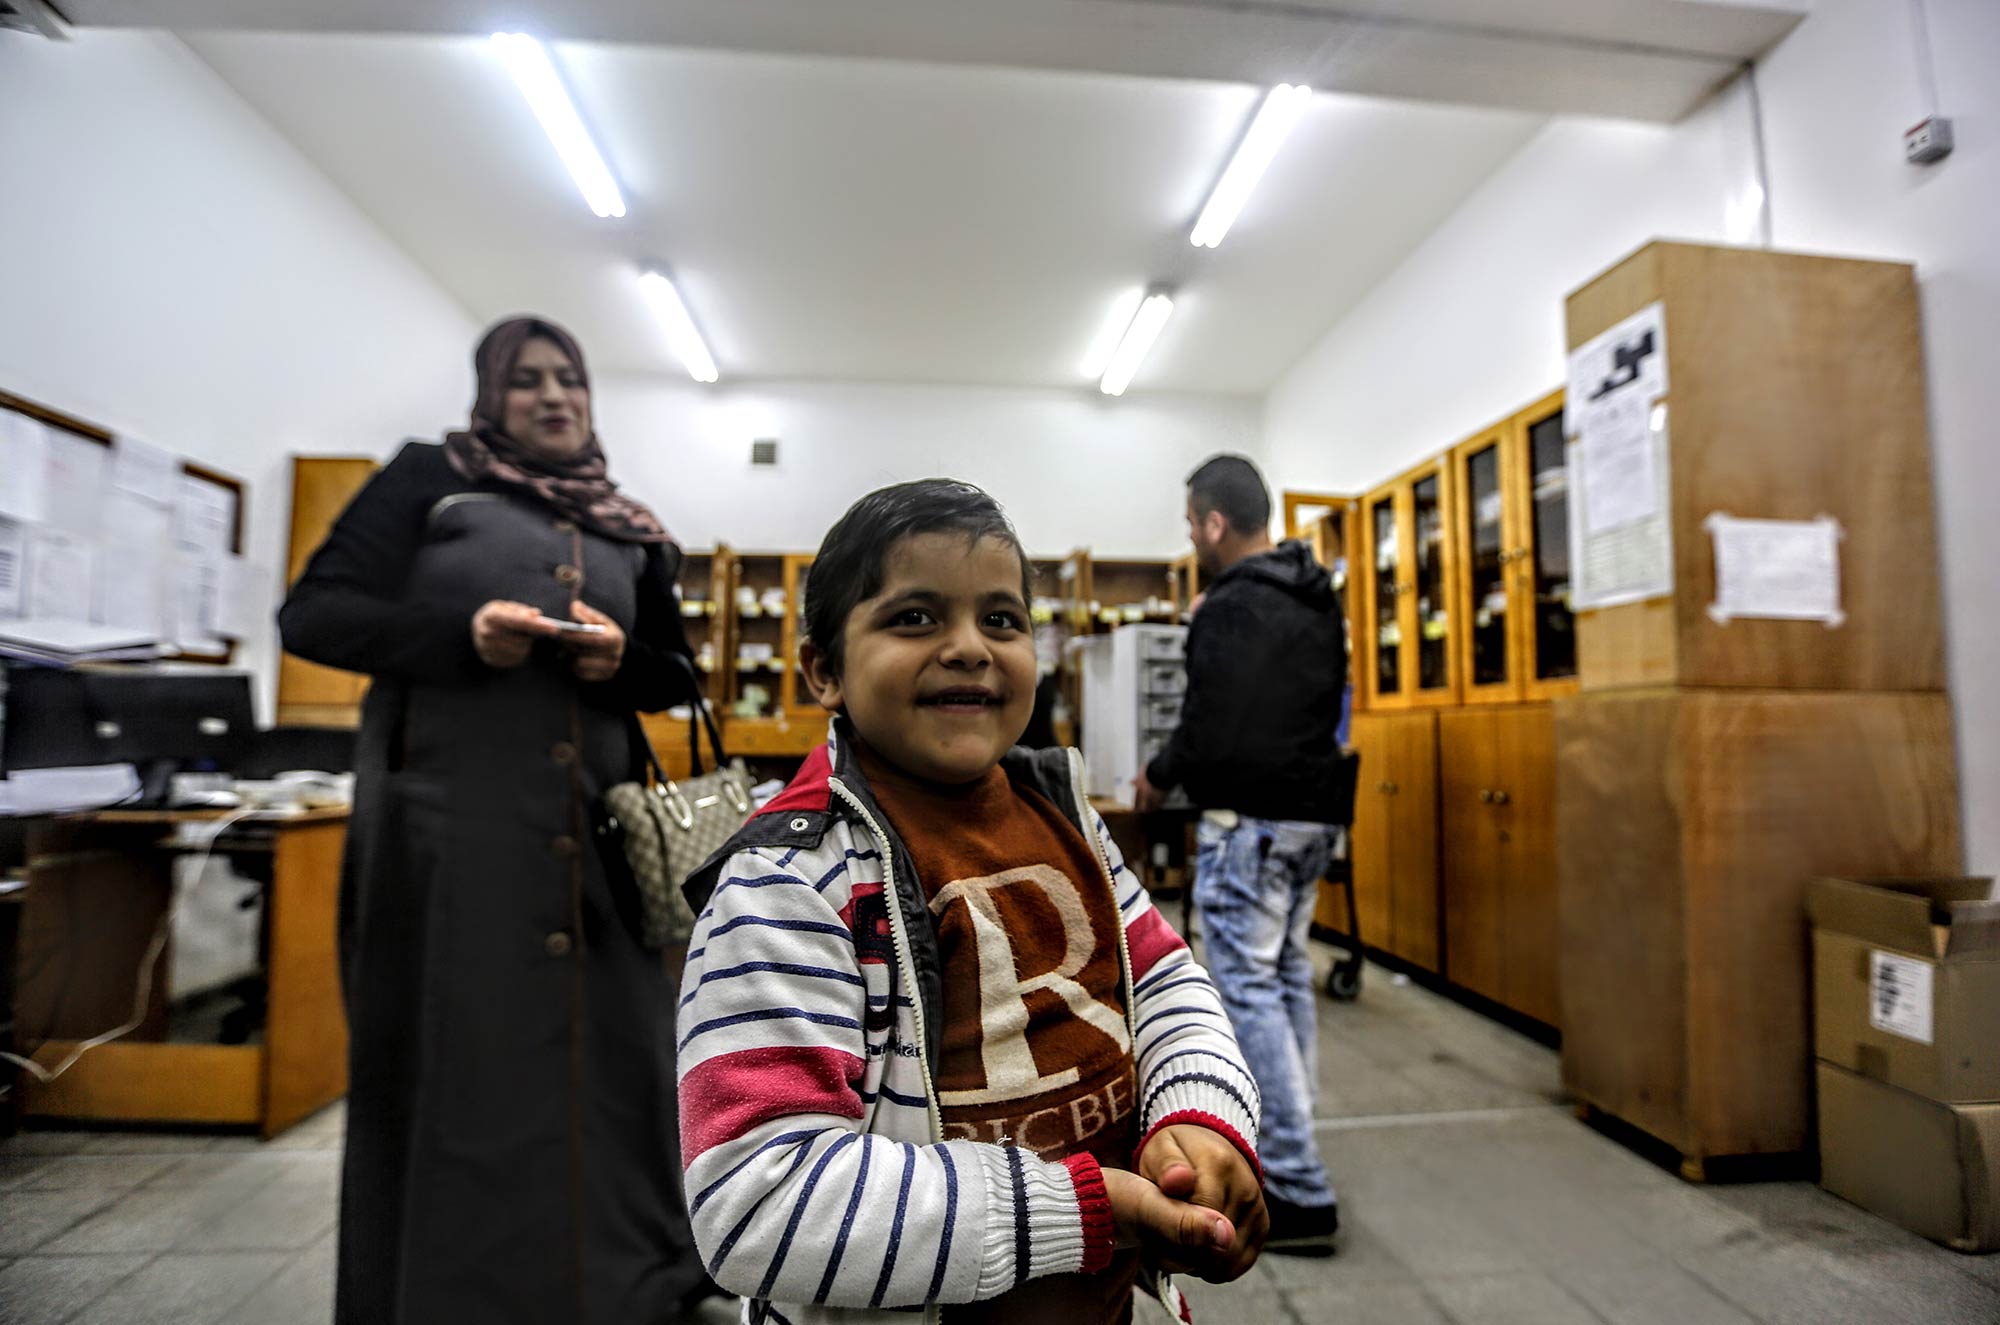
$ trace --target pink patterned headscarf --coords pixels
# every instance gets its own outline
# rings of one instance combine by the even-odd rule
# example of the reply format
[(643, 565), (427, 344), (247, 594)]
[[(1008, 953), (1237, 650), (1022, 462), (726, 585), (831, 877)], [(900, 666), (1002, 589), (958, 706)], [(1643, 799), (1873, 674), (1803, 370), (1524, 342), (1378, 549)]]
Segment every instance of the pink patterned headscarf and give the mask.
[(608, 477), (606, 459), (594, 431), (576, 452), (560, 459), (541, 456), (523, 447), (503, 430), (504, 396), (515, 361), (528, 340), (539, 337), (554, 343), (568, 356), (587, 387), (589, 379), (580, 347), (567, 331), (545, 318), (522, 316), (498, 322), (485, 334), (474, 353), (478, 387), (468, 430), (449, 433), (445, 440), (446, 455), (453, 469), (468, 480), (494, 482), (523, 489), (582, 526), (605, 537), (632, 543), (670, 543), (675, 541), (648, 506), (622, 493)]

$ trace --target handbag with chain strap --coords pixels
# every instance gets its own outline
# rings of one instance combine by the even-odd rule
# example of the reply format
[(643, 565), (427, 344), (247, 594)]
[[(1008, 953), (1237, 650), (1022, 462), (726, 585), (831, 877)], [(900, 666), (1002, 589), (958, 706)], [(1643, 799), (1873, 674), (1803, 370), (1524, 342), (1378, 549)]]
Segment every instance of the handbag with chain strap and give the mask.
[[(659, 949), (687, 941), (697, 918), (680, 891), (682, 882), (724, 844), (751, 814), (750, 776), (741, 759), (727, 761), (715, 719), (697, 695), (689, 725), (693, 776), (679, 783), (668, 779), (635, 713), (630, 722), (636, 749), (644, 753), (641, 779), (614, 784), (600, 795), (595, 829), (608, 869), (623, 864), (640, 900), (641, 939), (648, 948)], [(706, 727), (715, 764), (713, 771), (703, 772), (698, 733)]]

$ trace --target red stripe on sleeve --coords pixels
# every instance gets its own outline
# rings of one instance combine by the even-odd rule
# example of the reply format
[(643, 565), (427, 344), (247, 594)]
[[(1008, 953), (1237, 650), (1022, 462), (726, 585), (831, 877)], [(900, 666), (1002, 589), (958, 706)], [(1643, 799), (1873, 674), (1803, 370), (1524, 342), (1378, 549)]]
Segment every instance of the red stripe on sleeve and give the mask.
[(864, 1059), (829, 1047), (769, 1046), (719, 1055), (694, 1067), (680, 1080), (679, 1093), (683, 1162), (686, 1166), (711, 1147), (733, 1139), (770, 1119), (791, 1114), (818, 1114), (860, 1119), (865, 1109), (855, 1086), (862, 1076)]
[(1161, 958), (1186, 947), (1185, 943), (1156, 909), (1149, 908), (1127, 926), (1127, 937), (1133, 968), (1133, 981), (1141, 981)]

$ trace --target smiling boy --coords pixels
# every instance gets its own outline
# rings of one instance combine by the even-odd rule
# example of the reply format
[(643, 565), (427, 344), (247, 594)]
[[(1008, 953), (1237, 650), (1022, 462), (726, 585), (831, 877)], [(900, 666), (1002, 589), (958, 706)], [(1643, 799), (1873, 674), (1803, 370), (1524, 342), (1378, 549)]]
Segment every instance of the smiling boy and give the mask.
[(1162, 1270), (1228, 1281), (1254, 1263), (1266, 1225), (1253, 1146), (1258, 1099), (1210, 980), (1150, 903), (1085, 798), (1075, 752), (1013, 750), (1030, 716), (1036, 677), (1026, 556), (998, 504), (970, 484), (927, 479), (867, 495), (830, 530), (808, 577), (802, 665), (831, 730), (795, 780), (687, 885), (698, 911), (679, 1020), (683, 1146), (696, 1240), (716, 1280), (747, 1298), (746, 1320), (908, 1320), (905, 1308), (954, 1303), (952, 1321), (1128, 1321), (1135, 1283), (1144, 1282), (1179, 1316), (1186, 1306)]

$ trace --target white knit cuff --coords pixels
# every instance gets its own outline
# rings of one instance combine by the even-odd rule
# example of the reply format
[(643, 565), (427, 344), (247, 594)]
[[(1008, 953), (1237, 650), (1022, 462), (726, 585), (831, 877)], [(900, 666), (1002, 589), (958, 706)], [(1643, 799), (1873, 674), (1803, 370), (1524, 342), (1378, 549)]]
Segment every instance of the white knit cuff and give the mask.
[(1012, 1146), (980, 1145), (976, 1147), (990, 1190), (999, 1195), (982, 1235), (980, 1274), (975, 1296), (978, 1301), (997, 1296), (1029, 1278), (1081, 1270), (1088, 1250), (1084, 1218), (1074, 1177), (1066, 1165), (1041, 1160), (1031, 1152)]
[(1170, 1072), (1161, 1079), (1146, 1082), (1141, 1134), (1148, 1137), (1168, 1116), (1193, 1112), (1210, 1115), (1226, 1123), (1238, 1133), (1243, 1143), (1254, 1150), (1261, 1102), (1255, 1083), (1241, 1063), (1217, 1054), (1192, 1054), (1174, 1059)]

